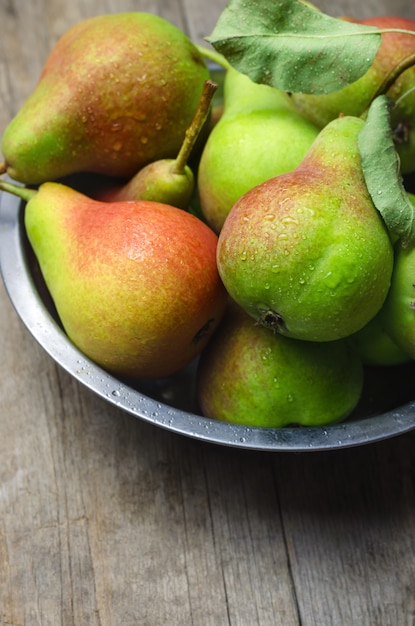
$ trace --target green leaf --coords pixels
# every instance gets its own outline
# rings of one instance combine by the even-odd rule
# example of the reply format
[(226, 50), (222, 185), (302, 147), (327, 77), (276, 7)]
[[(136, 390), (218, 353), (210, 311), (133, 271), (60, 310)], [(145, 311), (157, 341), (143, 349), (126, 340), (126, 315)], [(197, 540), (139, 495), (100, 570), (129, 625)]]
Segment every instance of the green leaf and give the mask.
[(405, 189), (400, 171), (400, 160), (394, 144), (390, 118), (391, 109), (394, 104), (387, 96), (381, 95), (374, 100), (369, 108), (365, 124), (360, 132), (358, 140), (363, 172), (368, 190), (377, 209), (380, 213), (391, 235), (392, 240), (401, 239), (402, 246), (406, 246), (415, 242), (415, 207), (411, 201)]
[(269, 84), (286, 91), (322, 94), (338, 90), (361, 77), (371, 65), (381, 42), (381, 36), (375, 27), (357, 24), (331, 17), (308, 6), (299, 0), (231, 0), (220, 16), (212, 33), (206, 40), (238, 70), (247, 75), (255, 82)]

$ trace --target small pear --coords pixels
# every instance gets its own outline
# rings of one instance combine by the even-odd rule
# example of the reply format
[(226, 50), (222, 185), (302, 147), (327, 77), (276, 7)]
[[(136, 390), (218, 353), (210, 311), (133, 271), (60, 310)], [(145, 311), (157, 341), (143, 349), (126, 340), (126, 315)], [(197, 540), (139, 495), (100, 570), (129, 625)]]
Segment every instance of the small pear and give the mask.
[(175, 158), (180, 148), (184, 134), (194, 115), (204, 83), (210, 77), (207, 65), (197, 47), (175, 26), (157, 15), (140, 12), (128, 12), (91, 17), (70, 28), (55, 45), (47, 59), (38, 82), (33, 91), (4, 131), (1, 147), (5, 162), (0, 169), (14, 179), (27, 184), (35, 184), (58, 179), (77, 172), (90, 172), (128, 179), (150, 162), (164, 158)]
[[(401, 170), (404, 175), (415, 170), (415, 65), (413, 64), (389, 84), (389, 79), (400, 65), (415, 54), (415, 36), (401, 32), (382, 33), (382, 41), (372, 65), (362, 77), (338, 91), (323, 95), (316, 95), (301, 93), (293, 93), (291, 97), (298, 111), (321, 128), (340, 115), (362, 116), (366, 111), (377, 94), (386, 93), (396, 104), (392, 110), (391, 119), (397, 151), (400, 157)], [(375, 16), (370, 18), (359, 20), (348, 17), (344, 19), (365, 25), (385, 28), (415, 31), (415, 20), (394, 16)]]
[(193, 170), (188, 163), (191, 154), (209, 116), (212, 100), (217, 88), (217, 84), (210, 80), (206, 80), (204, 86), (197, 110), (191, 124), (187, 130), (179, 153), (175, 159), (164, 159), (155, 161), (145, 166), (131, 179), (123, 185), (115, 184), (111, 187), (107, 185), (97, 187), (93, 196), (97, 199), (111, 201), (136, 200), (151, 200), (171, 205), (183, 209), (188, 209), (194, 191), (195, 181)]
[(218, 233), (233, 204), (248, 190), (263, 181), (274, 176), (291, 170), (299, 164), (320, 130), (296, 111), (285, 93), (272, 87), (255, 83), (246, 76), (230, 66), (225, 73), (223, 111), (221, 117), (212, 130), (203, 149), (198, 170), (198, 189), (201, 212), (209, 225)]
[(293, 171), (267, 180), (246, 193), (232, 208), (219, 235), (217, 260), (220, 274), (231, 297), (260, 323), (293, 338), (315, 341), (326, 341), (340, 339), (358, 331), (374, 317), (383, 305), (389, 289), (393, 265), (393, 248), (387, 229), (368, 192), (363, 175), (358, 144), (358, 136), (364, 124), (363, 120), (350, 116), (335, 119), (321, 131), (301, 164)]
[(93, 200), (66, 185), (55, 182), (43, 183), (38, 190), (19, 187), (0, 180), (0, 189), (17, 194), (27, 201), (24, 216), (26, 231), (58, 314), (68, 337), (86, 356), (111, 373), (126, 378), (160, 378), (174, 373), (191, 362), (207, 344), (225, 309), (227, 296), (218, 274), (215, 257), (217, 237), (207, 225), (191, 214), (171, 206), (149, 201), (101, 202)]
[(323, 426), (344, 420), (356, 406), (361, 396), (363, 384), (363, 366), (353, 342), (345, 339), (334, 342), (318, 343), (301, 341), (282, 336), (256, 324), (241, 308), (231, 303), (214, 337), (201, 355), (197, 372), (197, 398), (203, 414), (211, 419), (257, 427), (312, 426)]

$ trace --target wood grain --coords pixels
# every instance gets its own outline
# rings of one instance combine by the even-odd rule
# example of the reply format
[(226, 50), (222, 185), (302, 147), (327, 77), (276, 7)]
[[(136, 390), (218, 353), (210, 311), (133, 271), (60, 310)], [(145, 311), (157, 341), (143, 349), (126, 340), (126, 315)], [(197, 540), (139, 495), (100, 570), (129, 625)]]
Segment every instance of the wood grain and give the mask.
[[(415, 511), (414, 480), (415, 436), (411, 434), (361, 448), (325, 453), (261, 453), (226, 448), (183, 438), (130, 417), (82, 387), (51, 361), (22, 325), (0, 285), (0, 626), (188, 626), (412, 626), (415, 622)], [(146, 10), (165, 16), (200, 43), (211, 32), (226, 0), (121, 1), (75, 0), (0, 0), (0, 133), (33, 88), (49, 50), (69, 26), (86, 17), (107, 12)], [(415, 18), (415, 9), (412, 0), (326, 2), (319, 3), (327, 12), (360, 16), (395, 12)]]

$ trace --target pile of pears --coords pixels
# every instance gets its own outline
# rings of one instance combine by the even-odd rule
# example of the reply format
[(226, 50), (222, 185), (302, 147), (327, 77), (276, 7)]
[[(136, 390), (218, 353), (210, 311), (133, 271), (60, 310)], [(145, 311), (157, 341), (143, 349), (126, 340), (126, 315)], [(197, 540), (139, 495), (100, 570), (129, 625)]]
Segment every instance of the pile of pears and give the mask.
[[(103, 369), (129, 382), (168, 377), (196, 362), (197, 402), (204, 417), (257, 427), (324, 426), (345, 420), (360, 405), (367, 366), (390, 367), (415, 360), (415, 250), (391, 235), (368, 190), (362, 169), (359, 141), (369, 103), (391, 68), (415, 52), (415, 39), (398, 33), (386, 36), (369, 72), (340, 92), (326, 95), (295, 94), (253, 81), (212, 50), (194, 44), (178, 28), (156, 15), (134, 12), (92, 17), (70, 28), (53, 48), (34, 90), (1, 135), (0, 191), (17, 195), (24, 201), (24, 226), (65, 333), (80, 350)], [(395, 143), (404, 176), (415, 172), (415, 90), (394, 111), (393, 123), (401, 132)], [(409, 68), (397, 80), (388, 95), (397, 101), (415, 86), (415, 69)], [(222, 64), (224, 81), (221, 99), (209, 70), (209, 58)], [(415, 30), (415, 23), (405, 20), (405, 28)], [(408, 191), (408, 201), (415, 203), (415, 197)]]

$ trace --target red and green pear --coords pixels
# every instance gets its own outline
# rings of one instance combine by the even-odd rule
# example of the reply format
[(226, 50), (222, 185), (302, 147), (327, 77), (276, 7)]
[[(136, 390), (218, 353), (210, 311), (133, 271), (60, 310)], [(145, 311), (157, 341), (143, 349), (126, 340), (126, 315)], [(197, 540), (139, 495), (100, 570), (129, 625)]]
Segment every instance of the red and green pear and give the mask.
[(386, 298), (390, 284), (394, 258), (391, 240), (386, 227), (369, 194), (362, 170), (358, 138), (364, 124), (362, 119), (350, 115), (335, 119), (321, 131), (300, 165), (291, 172), (269, 179), (244, 194), (232, 208), (219, 235), (217, 260), (220, 274), (231, 297), (258, 322), (290, 337), (313, 341), (329, 341), (343, 338), (360, 330), (378, 313)]
[(180, 149), (184, 134), (194, 115), (205, 81), (210, 77), (206, 63), (196, 46), (175, 26), (157, 15), (139, 11), (96, 16), (82, 21), (67, 31), (52, 49), (34, 89), (3, 133), (1, 148), (5, 162), (0, 169), (16, 180), (30, 185), (58, 179), (76, 172), (90, 172), (128, 179), (149, 163), (158, 159), (175, 157)]
[(22, 188), (1, 181), (0, 188), (17, 194), (27, 200), (24, 217), (27, 234), (63, 326), (69, 338), (86, 356), (111, 373), (127, 378), (158, 378), (171, 375), (191, 362), (205, 347), (221, 318), (227, 302), (227, 295), (217, 271), (215, 255), (217, 243), (217, 235), (198, 218), (180, 209), (152, 201), (101, 202), (94, 200), (67, 186), (56, 182), (42, 184), (38, 190)]
[[(415, 55), (415, 35), (406, 34), (401, 32), (382, 33), (382, 41), (372, 65), (362, 77), (338, 91), (323, 95), (315, 95), (303, 93), (292, 93), (292, 100), (298, 110), (306, 117), (321, 128), (340, 115), (362, 116), (366, 112), (376, 95), (385, 91), (382, 87), (400, 64)], [(402, 174), (415, 171), (415, 64), (402, 72), (386, 90), (387, 95), (396, 103), (391, 115), (396, 147), (400, 157)], [(404, 29), (415, 33), (415, 20), (394, 16), (376, 16), (370, 18), (359, 20), (348, 17), (347, 20), (381, 29)]]
[(321, 426), (342, 421), (353, 411), (361, 396), (363, 384), (363, 367), (354, 343), (346, 339), (334, 342), (316, 343), (297, 340), (275, 334), (258, 324), (239, 307), (231, 303), (219, 327), (211, 341), (201, 355), (197, 372), (197, 397), (203, 414), (212, 419), (254, 427)]

